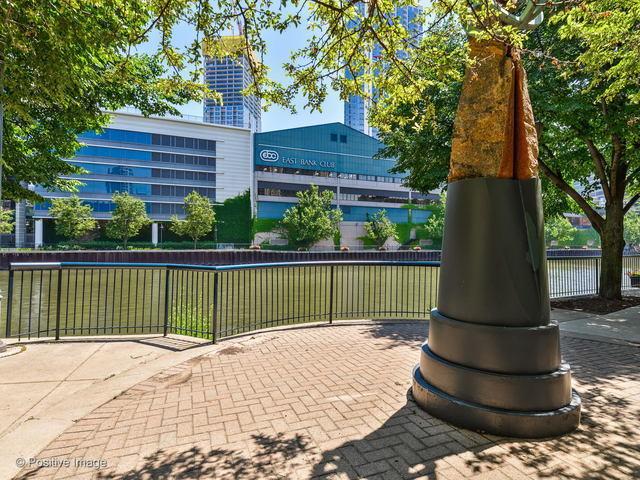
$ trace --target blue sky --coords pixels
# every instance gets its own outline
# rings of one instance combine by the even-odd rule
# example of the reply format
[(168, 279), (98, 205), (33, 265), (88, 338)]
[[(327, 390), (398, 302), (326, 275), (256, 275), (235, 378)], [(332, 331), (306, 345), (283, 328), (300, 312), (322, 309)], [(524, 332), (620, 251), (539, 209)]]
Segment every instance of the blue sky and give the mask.
[[(337, 122), (343, 122), (344, 118), (343, 109), (343, 102), (339, 100), (337, 93), (332, 92), (324, 103), (322, 112), (311, 112), (302, 108), (306, 102), (301, 98), (296, 100), (297, 114), (292, 114), (288, 111), (278, 107), (272, 107), (262, 114), (262, 131), (268, 131), (322, 123)], [(275, 80), (284, 83), (289, 83), (281, 66), (288, 58), (292, 50), (302, 46), (308, 35), (306, 28), (290, 29), (284, 34), (265, 30), (264, 35), (268, 45), (268, 49), (265, 62), (271, 70), (271, 77)], [(177, 28), (175, 39), (175, 44), (179, 46), (190, 42), (193, 37), (193, 32), (188, 26)], [(178, 107), (183, 114), (202, 116), (202, 105), (196, 102), (192, 102), (186, 105)], [(152, 38), (148, 44), (140, 50), (152, 50), (157, 45)]]

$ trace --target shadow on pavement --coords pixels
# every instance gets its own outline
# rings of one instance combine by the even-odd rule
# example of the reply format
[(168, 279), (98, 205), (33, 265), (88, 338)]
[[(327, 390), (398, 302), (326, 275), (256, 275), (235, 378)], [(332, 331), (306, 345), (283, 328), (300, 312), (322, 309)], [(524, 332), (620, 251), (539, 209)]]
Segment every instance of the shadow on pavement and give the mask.
[[(427, 339), (429, 325), (428, 321), (411, 321), (401, 322), (373, 322), (366, 325), (366, 330), (362, 333), (374, 339), (383, 339), (384, 349), (391, 349), (399, 347), (410, 347), (415, 348)], [(416, 360), (418, 357), (418, 350), (416, 350)]]
[(279, 478), (280, 464), (288, 462), (295, 458), (299, 452), (304, 451), (308, 444), (307, 439), (300, 435), (287, 438), (280, 434), (275, 436), (261, 435), (256, 435), (252, 437), (257, 446), (256, 450), (252, 452), (224, 449), (213, 449), (205, 451), (198, 447), (193, 447), (187, 451), (172, 453), (161, 450), (146, 458), (144, 464), (141, 468), (137, 467), (128, 472), (115, 474), (99, 474), (98, 479), (115, 479), (136, 480), (140, 478), (159, 479), (224, 478)]

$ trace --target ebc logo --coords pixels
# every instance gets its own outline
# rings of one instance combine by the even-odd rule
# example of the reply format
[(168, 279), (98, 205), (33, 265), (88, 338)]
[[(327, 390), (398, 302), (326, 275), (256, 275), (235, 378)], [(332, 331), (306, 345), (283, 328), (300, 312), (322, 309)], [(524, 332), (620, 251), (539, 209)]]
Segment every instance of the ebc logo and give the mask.
[(276, 162), (279, 160), (279, 156), (278, 152), (271, 150), (263, 150), (260, 152), (260, 156), (261, 160), (269, 162)]

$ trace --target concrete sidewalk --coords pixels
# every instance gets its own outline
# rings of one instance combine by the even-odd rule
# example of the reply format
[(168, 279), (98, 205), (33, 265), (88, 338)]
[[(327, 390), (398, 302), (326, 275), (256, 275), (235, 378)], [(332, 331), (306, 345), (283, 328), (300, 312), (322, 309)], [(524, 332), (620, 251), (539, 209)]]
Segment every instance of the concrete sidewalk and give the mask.
[(215, 350), (220, 347), (191, 338), (146, 336), (142, 337), (78, 339), (47, 343), (29, 342), (8, 345), (9, 353), (23, 350), (15, 355), (0, 357), (0, 451), (4, 460), (0, 463), (0, 478), (12, 478), (19, 469), (15, 464), (16, 459), (33, 457), (62, 432), (96, 408), (140, 382), (168, 368), (182, 363), (192, 358)]
[(552, 320), (558, 322), (563, 333), (578, 337), (606, 341), (640, 344), (640, 305), (609, 314), (601, 315), (584, 312), (557, 309), (553, 309), (551, 313)]

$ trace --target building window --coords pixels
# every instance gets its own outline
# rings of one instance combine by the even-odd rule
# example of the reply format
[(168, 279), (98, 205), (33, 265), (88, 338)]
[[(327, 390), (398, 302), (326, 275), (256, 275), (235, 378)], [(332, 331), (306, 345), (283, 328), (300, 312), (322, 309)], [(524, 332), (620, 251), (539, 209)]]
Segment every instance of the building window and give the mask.
[(346, 173), (342, 172), (344, 173), (339, 173), (338, 176), (339, 178), (344, 179), (356, 180), (357, 178), (357, 174), (350, 173)]
[[(304, 185), (297, 185), (275, 184), (268, 182), (258, 182), (257, 192), (259, 196), (265, 196), (286, 197), (295, 198), (298, 192), (307, 190), (308, 186)], [(319, 186), (319, 190), (321, 191), (329, 190), (335, 192), (335, 188), (326, 186)]]
[(338, 138), (337, 134), (333, 133), (331, 133), (330, 136), (330, 140), (333, 142), (337, 142)]
[(216, 146), (216, 142), (212, 140), (201, 139), (186, 137), (181, 137), (168, 135), (154, 134), (152, 136), (152, 144), (178, 148), (195, 149), (215, 152)]
[(384, 203), (394, 203), (405, 204), (409, 202), (408, 197), (400, 196), (394, 196), (391, 194), (386, 194), (383, 192), (377, 195), (373, 194), (359, 193), (344, 193), (340, 192), (339, 199), (345, 201), (371, 202)]
[(336, 176), (335, 172), (329, 171), (322, 171), (302, 169), (283, 167), (261, 166), (256, 166), (256, 171), (266, 172), (273, 173), (290, 174), (297, 175), (314, 176), (321, 177), (328, 177), (332, 178)]
[(347, 143), (347, 136), (345, 135), (340, 135), (340, 143)]
[(280, 167), (261, 165), (256, 165), (254, 170), (261, 172), (284, 174), (288, 174), (308, 176), (327, 177), (331, 178), (338, 177), (342, 179), (355, 180), (362, 180), (375, 182), (394, 183), (402, 184), (403, 178), (399, 177), (381, 176), (342, 172), (338, 173), (331, 171), (324, 171), (286, 167)]
[(376, 181), (376, 176), (372, 175), (366, 175), (358, 174), (358, 178), (359, 180), (372, 181)]

